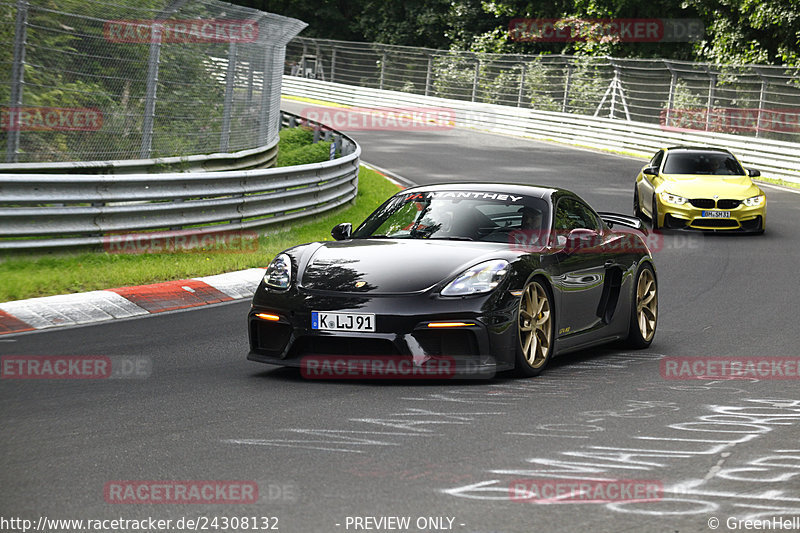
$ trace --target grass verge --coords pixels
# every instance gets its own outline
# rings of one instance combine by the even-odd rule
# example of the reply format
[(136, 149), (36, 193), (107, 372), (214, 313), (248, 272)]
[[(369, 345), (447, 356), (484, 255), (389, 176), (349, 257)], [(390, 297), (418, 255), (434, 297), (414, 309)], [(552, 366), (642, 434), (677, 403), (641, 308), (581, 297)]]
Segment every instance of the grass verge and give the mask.
[(355, 201), (332, 212), (313, 217), (311, 221), (303, 219), (278, 229), (271, 229), (269, 234), (260, 237), (255, 251), (227, 252), (198, 250), (170, 253), (125, 254), (53, 252), (55, 253), (8, 257), (0, 263), (0, 302), (45, 296), (152, 283), (210, 275), (256, 267), (265, 267), (278, 252), (297, 244), (320, 240), (331, 240), (330, 230), (337, 223), (347, 221), (357, 225), (388, 197), (397, 192), (398, 187), (376, 172), (361, 166), (359, 174), (359, 190)]
[(800, 183), (785, 180), (777, 178), (769, 178), (761, 176), (752, 181), (758, 182), (762, 182), (768, 184), (786, 187), (796, 189), (800, 189)]

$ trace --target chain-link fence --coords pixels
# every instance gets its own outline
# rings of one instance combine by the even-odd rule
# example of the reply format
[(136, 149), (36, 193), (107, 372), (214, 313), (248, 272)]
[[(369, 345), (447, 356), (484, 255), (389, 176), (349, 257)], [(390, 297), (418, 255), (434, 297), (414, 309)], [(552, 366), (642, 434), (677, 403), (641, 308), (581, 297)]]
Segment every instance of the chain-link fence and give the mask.
[(377, 44), (298, 38), (287, 44), (285, 74), (309, 77), (347, 84), (455, 99), (658, 124), (666, 128), (721, 132), (796, 142), (800, 142), (800, 68), (756, 65), (732, 66), (654, 59), (624, 59), (601, 57), (550, 55), (510, 55), (447, 51)]
[(301, 21), (213, 0), (148, 0), (115, 3), (109, 0), (0, 0), (0, 138), (8, 162), (115, 160), (232, 152), (266, 145), (276, 140), (279, 127), (280, 83), (286, 43), (306, 25)]

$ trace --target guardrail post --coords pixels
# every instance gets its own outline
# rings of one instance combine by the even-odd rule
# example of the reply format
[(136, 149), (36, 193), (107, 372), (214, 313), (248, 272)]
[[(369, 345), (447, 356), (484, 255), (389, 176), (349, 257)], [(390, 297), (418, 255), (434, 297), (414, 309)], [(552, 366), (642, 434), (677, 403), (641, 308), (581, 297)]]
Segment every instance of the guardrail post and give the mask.
[(431, 81), (432, 75), (432, 71), (433, 55), (428, 55), (427, 68), (426, 76), (425, 89), (424, 96), (428, 96), (430, 92)]
[(220, 141), (220, 152), (224, 153), (228, 151), (231, 128), (231, 118), (233, 102), (233, 97), (237, 56), (237, 45), (235, 41), (232, 41), (229, 46), (228, 63), (226, 77), (226, 84), (222, 126)]
[(6, 159), (6, 163), (16, 163), (18, 159), (18, 154), (20, 142), (21, 127), (19, 113), (19, 109), (22, 105), (23, 101), (24, 68), (25, 62), (26, 38), (28, 6), (28, 0), (17, 0), (17, 7), (13, 48), (13, 56), (9, 118)]
[(522, 61), (521, 66), (521, 70), (518, 97), (517, 107), (521, 107), (522, 105), (524, 90), (525, 81), (526, 73), (526, 63)]

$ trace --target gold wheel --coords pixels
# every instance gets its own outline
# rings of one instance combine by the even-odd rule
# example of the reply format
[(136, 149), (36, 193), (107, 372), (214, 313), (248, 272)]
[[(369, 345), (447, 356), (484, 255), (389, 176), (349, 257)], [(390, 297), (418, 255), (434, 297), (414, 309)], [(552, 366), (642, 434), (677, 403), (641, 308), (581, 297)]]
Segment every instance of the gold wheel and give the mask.
[(636, 316), (639, 329), (642, 339), (646, 342), (650, 342), (654, 336), (657, 320), (658, 309), (657, 308), (657, 287), (653, 273), (649, 268), (642, 269), (638, 282), (636, 294)]
[(535, 280), (526, 287), (520, 301), (518, 324), (518, 335), (522, 357), (532, 369), (541, 369), (547, 361), (550, 353), (552, 337), (551, 316), (551, 306), (547, 291)]

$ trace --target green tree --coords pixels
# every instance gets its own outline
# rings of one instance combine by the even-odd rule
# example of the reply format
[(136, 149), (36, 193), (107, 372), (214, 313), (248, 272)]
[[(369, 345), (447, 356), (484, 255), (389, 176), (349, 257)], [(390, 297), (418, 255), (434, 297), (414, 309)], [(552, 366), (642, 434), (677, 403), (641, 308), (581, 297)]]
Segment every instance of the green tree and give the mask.
[(793, 0), (683, 0), (686, 6), (696, 9), (707, 24), (707, 39), (698, 46), (696, 51), (698, 58), (720, 63), (759, 63), (793, 65), (800, 65), (800, 1)]

